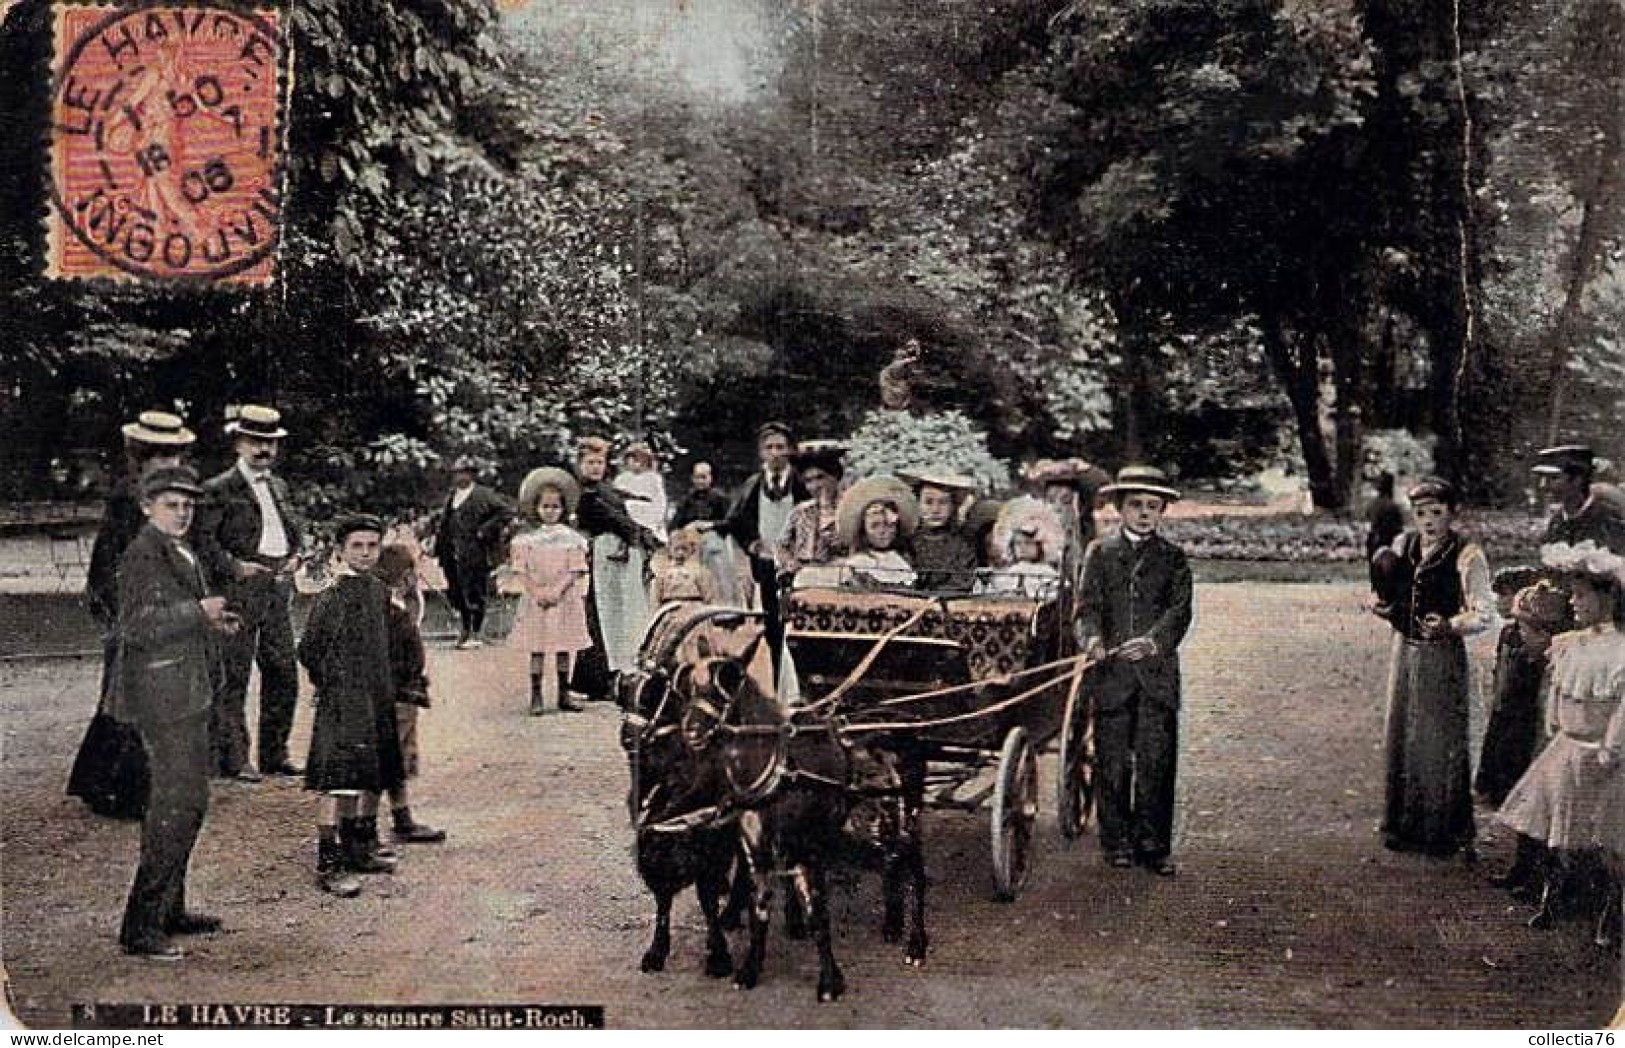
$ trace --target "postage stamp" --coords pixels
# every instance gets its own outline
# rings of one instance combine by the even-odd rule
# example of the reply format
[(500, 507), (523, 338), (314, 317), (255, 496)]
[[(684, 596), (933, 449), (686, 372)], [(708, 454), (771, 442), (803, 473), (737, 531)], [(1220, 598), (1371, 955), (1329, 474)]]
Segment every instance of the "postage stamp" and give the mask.
[(56, 11), (50, 140), (49, 276), (66, 279), (222, 281), (267, 285), (273, 278), (282, 206), (280, 171), (282, 76), (286, 51), (278, 12), (207, 3), (129, 7), (64, 5)]

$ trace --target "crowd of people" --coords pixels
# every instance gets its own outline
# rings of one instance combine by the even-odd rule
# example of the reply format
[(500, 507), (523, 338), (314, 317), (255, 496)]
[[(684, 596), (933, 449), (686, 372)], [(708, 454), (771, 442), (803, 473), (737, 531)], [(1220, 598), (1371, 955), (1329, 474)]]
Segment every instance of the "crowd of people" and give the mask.
[[(1386, 726), (1386, 800), (1381, 829), (1386, 848), (1476, 860), (1474, 793), (1518, 839), (1512, 867), (1495, 881), (1535, 907), (1531, 927), (1548, 928), (1567, 913), (1595, 915), (1599, 945), (1618, 941), (1619, 859), (1625, 852), (1625, 778), (1616, 774), (1625, 727), (1625, 519), (1595, 485), (1596, 457), (1587, 445), (1566, 445), (1541, 450), (1533, 470), (1556, 507), (1544, 530), (1540, 563), (1492, 571), (1483, 550), (1457, 529), (1460, 498), (1450, 483), (1426, 477), (1407, 492), (1414, 526), (1406, 531), (1387, 491), (1372, 506), (1371, 576), (1376, 610), (1395, 631)], [(1499, 625), (1492, 703), (1475, 776), (1469, 751), (1470, 666), (1464, 639)]]
[[(838, 441), (797, 441), (787, 425), (770, 421), (756, 432), (759, 467), (728, 498), (708, 461), (692, 464), (689, 490), (671, 506), (653, 451), (641, 442), (623, 450), (615, 473), (608, 441), (581, 439), (572, 466), (532, 469), (511, 501), (480, 483), (474, 461), (453, 462), (450, 489), (434, 518), (432, 549), (458, 620), (458, 650), (480, 647), (493, 587), (515, 596), (506, 645), (527, 657), (532, 715), (611, 698), (657, 608), (678, 601), (759, 608), (778, 677), (783, 681), (784, 595), (797, 586), (1042, 600), (1070, 590), (1078, 649), (1100, 667), (1093, 694), (1097, 810), (1104, 861), (1171, 874), (1181, 677), (1177, 651), (1192, 621), (1192, 578), (1184, 553), (1159, 532), (1164, 511), (1181, 496), (1159, 469), (1127, 465), (1113, 478), (1079, 460), (1040, 462), (1027, 472), (1029, 491), (997, 500), (978, 493), (973, 479), (930, 468), (856, 478)], [(181, 956), (172, 936), (218, 929), (219, 919), (184, 907), (185, 867), (207, 808), (210, 776), (252, 784), (267, 776), (299, 777), (317, 796), (316, 883), (345, 898), (363, 890), (359, 874), (391, 873), (399, 856), (379, 838), (378, 807), (388, 797), (393, 843), (440, 843), (447, 835), (414, 819), (407, 783), (418, 771), (417, 716), (431, 701), (424, 654), (419, 551), (367, 512), (333, 522), (336, 565), (297, 640), (291, 619), (293, 574), (311, 541), (275, 468), (287, 433), (275, 409), (246, 404), (226, 426), (237, 461), (205, 482), (183, 460), (197, 438), (176, 415), (147, 411), (124, 428), (128, 475), (110, 498), (89, 567), (88, 603), (106, 634), (101, 699), (70, 776), (69, 790), (103, 815), (144, 818), (140, 861), (120, 938), (129, 953), (163, 959)], [(1492, 572), (1484, 551), (1457, 528), (1460, 500), (1450, 483), (1429, 477), (1409, 488), (1410, 529), (1389, 488), (1373, 503), (1370, 557), (1374, 609), (1395, 631), (1386, 728), (1385, 846), (1440, 856), (1475, 853), (1474, 792), (1518, 837), (1515, 863), (1499, 883), (1537, 905), (1536, 927), (1581, 910), (1600, 913), (1599, 936), (1617, 919), (1617, 857), (1625, 848), (1625, 777), (1615, 773), (1625, 736), (1625, 520), (1593, 490), (1594, 455), (1577, 444), (1541, 451), (1536, 469), (1558, 506), (1546, 529), (1541, 563)], [(1475, 779), (1468, 747), (1469, 663), (1463, 638), (1500, 626), (1494, 700)], [(288, 751), (303, 664), (316, 706), (308, 760), (302, 768)], [(251, 669), (261, 681), (253, 763), (245, 709)], [(1097, 500), (1113, 501), (1120, 526), (1095, 537)]]

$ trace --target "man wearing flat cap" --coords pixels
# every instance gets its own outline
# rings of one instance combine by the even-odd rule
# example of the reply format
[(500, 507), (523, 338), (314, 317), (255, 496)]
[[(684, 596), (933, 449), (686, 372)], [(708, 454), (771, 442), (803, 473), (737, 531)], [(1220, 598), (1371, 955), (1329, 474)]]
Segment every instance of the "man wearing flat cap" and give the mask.
[(162, 411), (146, 411), (122, 427), (126, 470), (110, 495), (91, 551), (85, 594), (89, 610), (103, 630), (104, 654), (99, 704), (72, 766), (66, 793), (79, 797), (97, 814), (123, 818), (141, 818), (149, 781), (145, 755), (138, 733), (105, 714), (105, 702), (114, 677), (114, 659), (117, 649), (118, 565), (126, 549), (147, 522), (141, 507), (141, 478), (152, 470), (180, 465), (184, 454), (197, 438), (178, 415)]
[(753, 578), (757, 585), (765, 621), (765, 630), (776, 667), (782, 646), (783, 625), (776, 579), (775, 551), (786, 530), (794, 506), (813, 497), (789, 460), (794, 449), (793, 434), (786, 424), (771, 420), (759, 427), (756, 435), (761, 470), (749, 478), (738, 491), (729, 514), (716, 530), (732, 539), (748, 553)]
[(1184, 552), (1157, 532), (1164, 510), (1180, 496), (1161, 471), (1150, 466), (1127, 466), (1101, 492), (1113, 497), (1123, 524), (1117, 532), (1092, 541), (1084, 554), (1075, 628), (1084, 654), (1102, 663), (1094, 696), (1094, 713), (1100, 834), (1103, 855), (1109, 866), (1125, 868), (1138, 863), (1166, 877), (1176, 872), (1171, 857), (1181, 683), (1178, 649), (1192, 621), (1192, 578)]
[(448, 600), (460, 615), (459, 649), (478, 647), (486, 613), (489, 577), (502, 534), (512, 517), (511, 509), (502, 498), (489, 488), (477, 483), (477, 462), (464, 456), (453, 463), (452, 470), (453, 487), (443, 507), (437, 527), (434, 554), (446, 576)]
[[(286, 482), (272, 472), (287, 434), (277, 410), (257, 404), (244, 404), (226, 428), (239, 458), (234, 465), (205, 483), (198, 507), (194, 541), (212, 588), (224, 594), (243, 618), (243, 627), (226, 648), (225, 679), (215, 701), (211, 728), (217, 775), (254, 783), (262, 774), (296, 776), (303, 770), (289, 760), (288, 742), (297, 703), (298, 681), (291, 621), (292, 576), (305, 534), (291, 510)], [(246, 701), (251, 667), (257, 663), (261, 675), (257, 753), (259, 773), (249, 764)]]
[(1537, 453), (1537, 461), (1532, 470), (1540, 480), (1542, 489), (1557, 505), (1547, 525), (1542, 544), (1562, 542), (1572, 545), (1588, 539), (1616, 553), (1625, 554), (1625, 524), (1606, 501), (1596, 498), (1592, 487), (1595, 473), (1595, 456), (1589, 445), (1573, 444), (1544, 449)]
[(201, 489), (191, 468), (171, 465), (148, 472), (141, 484), (141, 508), (148, 522), (125, 550), (118, 572), (117, 652), (115, 677), (106, 705), (111, 716), (138, 729), (150, 768), (150, 793), (142, 828), (139, 866), (128, 897), (119, 939), (126, 953), (156, 960), (176, 960), (184, 956), (170, 936), (213, 932), (221, 926), (218, 918), (186, 911), (185, 883), (190, 857), (208, 806), (210, 761), (208, 727), (217, 636), (230, 634), (239, 624), (221, 596), (210, 596), (198, 558), (185, 541)]

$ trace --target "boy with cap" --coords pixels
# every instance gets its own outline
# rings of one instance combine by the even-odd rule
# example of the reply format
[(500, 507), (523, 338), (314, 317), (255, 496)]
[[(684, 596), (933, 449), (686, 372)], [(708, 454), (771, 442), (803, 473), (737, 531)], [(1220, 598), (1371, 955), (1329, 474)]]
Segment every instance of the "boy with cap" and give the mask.
[(1092, 541), (1084, 553), (1076, 629), (1084, 655), (1104, 662), (1094, 697), (1094, 711), (1101, 846), (1106, 862), (1123, 869), (1137, 862), (1166, 877), (1177, 872), (1171, 858), (1181, 680), (1177, 650), (1192, 621), (1192, 578), (1184, 552), (1157, 532), (1166, 507), (1180, 496), (1160, 470), (1147, 466), (1127, 466), (1101, 492), (1113, 497), (1123, 524), (1117, 533)]
[(354, 515), (341, 520), (336, 532), (341, 561), (335, 583), (318, 597), (298, 646), (299, 661), (306, 667), (315, 689), (316, 710), (306, 774), (306, 788), (321, 793), (318, 812), (318, 883), (323, 890), (348, 898), (360, 892), (360, 884), (350, 873), (390, 873), (394, 866), (378, 854), (375, 816), (379, 793), (402, 786), (404, 773), (394, 714), (396, 691), (389, 655), (387, 587), (374, 573), (385, 525), (371, 515)]
[(208, 806), (208, 721), (217, 635), (230, 635), (240, 624), (222, 597), (209, 595), (197, 558), (185, 541), (201, 491), (194, 471), (181, 465), (149, 471), (141, 483), (141, 508), (148, 522), (126, 548), (118, 572), (117, 650), (114, 679), (107, 698), (108, 714), (138, 729), (150, 770), (150, 792), (142, 828), (139, 866), (126, 905), (119, 941), (127, 953), (157, 960), (179, 960), (183, 955), (168, 937), (218, 931), (219, 918), (187, 911), (184, 903), (186, 870)]

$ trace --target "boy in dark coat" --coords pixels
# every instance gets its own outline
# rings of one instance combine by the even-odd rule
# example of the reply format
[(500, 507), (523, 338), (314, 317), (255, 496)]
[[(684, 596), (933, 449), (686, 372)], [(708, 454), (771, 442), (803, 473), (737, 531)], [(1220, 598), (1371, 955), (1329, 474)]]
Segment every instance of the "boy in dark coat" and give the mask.
[(1085, 551), (1076, 626), (1084, 653), (1092, 659), (1106, 660), (1094, 698), (1094, 712), (1101, 847), (1107, 863), (1125, 868), (1137, 862), (1167, 877), (1177, 872), (1171, 860), (1181, 679), (1177, 649), (1192, 622), (1192, 577), (1183, 551), (1156, 533), (1164, 510), (1179, 495), (1159, 469), (1132, 465), (1119, 471), (1116, 482), (1101, 490), (1113, 497), (1123, 521), (1121, 531), (1092, 542)]
[(359, 514), (341, 521), (336, 533), (342, 563), (337, 581), (318, 598), (298, 647), (298, 656), (313, 682), (317, 707), (306, 774), (306, 789), (322, 792), (319, 809), (318, 883), (326, 891), (346, 897), (359, 893), (360, 883), (348, 873), (386, 873), (394, 867), (377, 854), (375, 814), (379, 792), (398, 788), (405, 779), (394, 714), (395, 688), (390, 660), (387, 618), (388, 588), (374, 574), (384, 528), (378, 518)]
[(118, 569), (117, 651), (106, 706), (109, 716), (137, 728), (150, 765), (150, 794), (142, 828), (139, 866), (126, 905), (119, 939), (126, 953), (166, 962), (183, 957), (169, 936), (219, 930), (219, 918), (187, 911), (184, 900), (188, 864), (209, 803), (209, 712), (218, 635), (230, 635), (241, 624), (221, 596), (209, 596), (196, 555), (185, 540), (201, 490), (195, 473), (185, 466), (158, 468), (143, 479), (140, 505), (148, 521), (126, 548)]

